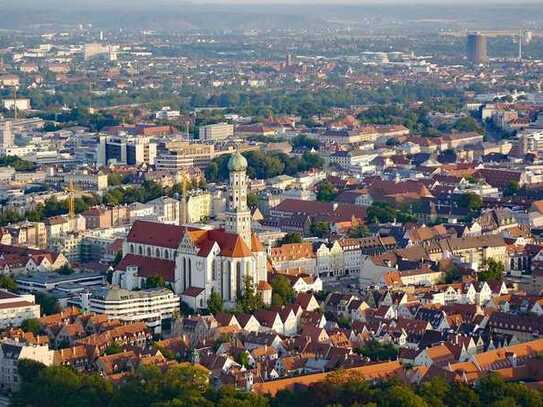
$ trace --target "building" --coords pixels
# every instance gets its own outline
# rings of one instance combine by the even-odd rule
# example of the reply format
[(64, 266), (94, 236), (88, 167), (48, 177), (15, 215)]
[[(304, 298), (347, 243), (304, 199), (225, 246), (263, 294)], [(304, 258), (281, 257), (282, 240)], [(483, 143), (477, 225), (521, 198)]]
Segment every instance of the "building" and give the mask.
[(469, 33), (467, 39), (467, 58), (470, 63), (477, 65), (485, 64), (488, 62), (487, 49), (487, 41), (486, 36), (480, 33)]
[(0, 124), (0, 150), (3, 150), (14, 146), (14, 137), (13, 135), (11, 121), (7, 120), (1, 123)]
[(149, 136), (135, 135), (130, 135), (122, 133), (117, 136), (100, 136), (97, 148), (97, 164), (100, 166), (106, 166), (112, 163), (123, 165), (142, 165), (140, 164), (154, 165), (156, 160), (157, 152), (157, 145)]
[(108, 176), (105, 174), (100, 172), (96, 173), (90, 173), (83, 171), (81, 172), (74, 172), (69, 174), (65, 174), (63, 178), (64, 184), (67, 185), (73, 184), (76, 189), (86, 191), (96, 191), (98, 192), (106, 190), (108, 187)]
[(191, 167), (205, 168), (215, 156), (215, 150), (213, 145), (207, 144), (193, 143), (182, 141), (173, 141), (159, 145), (156, 161), (156, 166), (157, 170), (179, 170)]
[(48, 344), (42, 345), (28, 344), (11, 339), (4, 339), (0, 344), (0, 391), (17, 391), (21, 381), (18, 371), (18, 362), (23, 359), (36, 361), (48, 366), (53, 365), (55, 352), (49, 349)]
[(7, 99), (3, 99), (2, 104), (3, 102), (3, 108), (7, 110), (12, 110), (16, 109), (20, 111), (24, 111), (32, 109), (31, 108), (31, 104), (30, 99), (26, 98), (19, 98), (15, 99), (11, 98), (5, 98)]
[(26, 276), (21, 275), (16, 278), (17, 289), (26, 292), (46, 292), (59, 287), (59, 286), (76, 285), (83, 287), (100, 286), (105, 284), (105, 275), (100, 273), (90, 273), (78, 272), (67, 275), (49, 272), (37, 272)]
[(180, 298), (168, 289), (155, 288), (138, 291), (129, 291), (125, 289), (117, 288), (97, 288), (81, 293), (80, 298), (74, 301), (74, 305), (80, 306), (83, 310), (100, 314), (106, 314), (111, 319), (117, 319), (127, 322), (135, 322), (142, 321), (159, 332), (163, 320), (172, 318), (179, 310), (180, 302)]
[(9, 292), (5, 290), (0, 290), (0, 329), (4, 329), (10, 327), (18, 327), (27, 319), (40, 318), (40, 305), (35, 303), (34, 295), (29, 294), (20, 296)]
[(199, 127), (199, 136), (200, 140), (207, 141), (212, 141), (223, 140), (234, 136), (234, 127), (232, 124), (224, 123), (219, 123), (217, 124), (213, 124)]
[(119, 206), (110, 208), (102, 207), (97, 207), (91, 208), (81, 214), (85, 220), (86, 229), (102, 229), (109, 228), (126, 224), (130, 221), (130, 212), (128, 206)]
[[(127, 289), (141, 288), (146, 278), (162, 276), (176, 293), (181, 295), (185, 302), (195, 304), (197, 308), (205, 308), (212, 291), (220, 292), (227, 305), (233, 305), (244, 287), (244, 280), (249, 277), (257, 288), (260, 281), (267, 281), (266, 251), (256, 236), (251, 230), (251, 215), (247, 205), (247, 162), (240, 153), (236, 152), (230, 159), (228, 166), (230, 171), (229, 202), (226, 213), (226, 224), (224, 229), (197, 228), (142, 221), (135, 221), (123, 245), (123, 258), (113, 274), (113, 283)], [(136, 270), (137, 281), (128, 276)]]

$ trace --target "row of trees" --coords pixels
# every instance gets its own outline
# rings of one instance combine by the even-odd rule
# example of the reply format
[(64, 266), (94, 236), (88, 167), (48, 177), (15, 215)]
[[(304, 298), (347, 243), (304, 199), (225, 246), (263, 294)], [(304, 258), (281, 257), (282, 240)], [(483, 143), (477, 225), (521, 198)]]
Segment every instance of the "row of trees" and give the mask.
[[(267, 179), (284, 174), (294, 176), (300, 172), (315, 168), (322, 168), (324, 163), (322, 159), (317, 154), (306, 152), (300, 158), (277, 152), (266, 153), (259, 151), (250, 151), (243, 154), (248, 163), (248, 173), (249, 177), (259, 179)], [(205, 173), (207, 181), (212, 182), (224, 181), (228, 179), (228, 173), (227, 164), (231, 155), (223, 155), (212, 160)]]
[(150, 406), (163, 407), (199, 406), (206, 407), (323, 407), (364, 406), (403, 407), (437, 407), (445, 406), (456, 407), (511, 406), (534, 407), (543, 405), (542, 393), (519, 383), (507, 383), (493, 373), (482, 378), (477, 385), (471, 386), (461, 382), (450, 382), (440, 376), (419, 385), (409, 385), (396, 380), (373, 383), (366, 381), (355, 373), (337, 371), (329, 375), (325, 381), (308, 387), (282, 391), (274, 397), (266, 397), (224, 386), (217, 390), (210, 387), (208, 372), (198, 366), (184, 365), (171, 367), (163, 373), (157, 366), (141, 367), (118, 386), (96, 374), (79, 373), (69, 367), (59, 366), (46, 367), (34, 361), (21, 360), (18, 368), (22, 381), (20, 390), (12, 397), (11, 402), (14, 407), (55, 407), (61, 404), (67, 407), (121, 406), (144, 407)]
[[(26, 219), (30, 221), (39, 222), (44, 220), (49, 217), (66, 214), (69, 212), (68, 200), (59, 201), (54, 197), (45, 201), (45, 204), (38, 204), (34, 209), (21, 213), (15, 210), (5, 210), (0, 213), (0, 226), (4, 226), (8, 224), (22, 221)], [(100, 204), (101, 202), (100, 198), (95, 195), (87, 195), (75, 199), (75, 212), (80, 213), (85, 211), (91, 207)]]
[(35, 164), (29, 161), (24, 160), (16, 156), (5, 156), (0, 158), (0, 167), (8, 167), (8, 166), (13, 168), (17, 171), (31, 171), (35, 170), (36, 166)]

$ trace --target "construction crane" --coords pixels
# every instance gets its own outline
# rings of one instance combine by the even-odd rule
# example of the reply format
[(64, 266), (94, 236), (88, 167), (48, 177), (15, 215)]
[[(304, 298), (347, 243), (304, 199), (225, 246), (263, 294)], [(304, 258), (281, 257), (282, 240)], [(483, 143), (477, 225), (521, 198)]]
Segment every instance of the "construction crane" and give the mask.
[(74, 219), (76, 215), (75, 210), (75, 195), (78, 190), (77, 189), (74, 184), (73, 180), (70, 180), (66, 189), (66, 190), (69, 194), (68, 201), (69, 213), (69, 217), (70, 219)]

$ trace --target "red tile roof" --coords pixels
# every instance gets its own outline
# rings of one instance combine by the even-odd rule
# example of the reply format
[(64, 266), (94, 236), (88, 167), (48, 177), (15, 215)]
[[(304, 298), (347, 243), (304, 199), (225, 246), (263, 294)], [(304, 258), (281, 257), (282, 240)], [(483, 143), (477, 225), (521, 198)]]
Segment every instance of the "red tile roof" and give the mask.
[(174, 282), (175, 280), (175, 262), (173, 261), (166, 260), (150, 257), (129, 254), (124, 256), (120, 263), (117, 265), (116, 270), (124, 271), (129, 266), (134, 266), (138, 267), (138, 275), (145, 278), (154, 277), (163, 277), (165, 281)]

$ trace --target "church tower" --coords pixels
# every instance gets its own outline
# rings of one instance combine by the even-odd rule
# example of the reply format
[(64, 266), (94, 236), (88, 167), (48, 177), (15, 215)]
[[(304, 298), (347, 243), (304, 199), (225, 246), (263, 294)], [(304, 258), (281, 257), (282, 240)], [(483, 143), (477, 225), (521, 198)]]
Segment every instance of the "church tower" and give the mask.
[(231, 157), (228, 163), (229, 177), (229, 188), (225, 216), (226, 214), (226, 221), (225, 228), (227, 232), (238, 234), (242, 238), (249, 248), (251, 248), (251, 214), (247, 202), (247, 177), (246, 172), (248, 164), (246, 159), (237, 150)]

